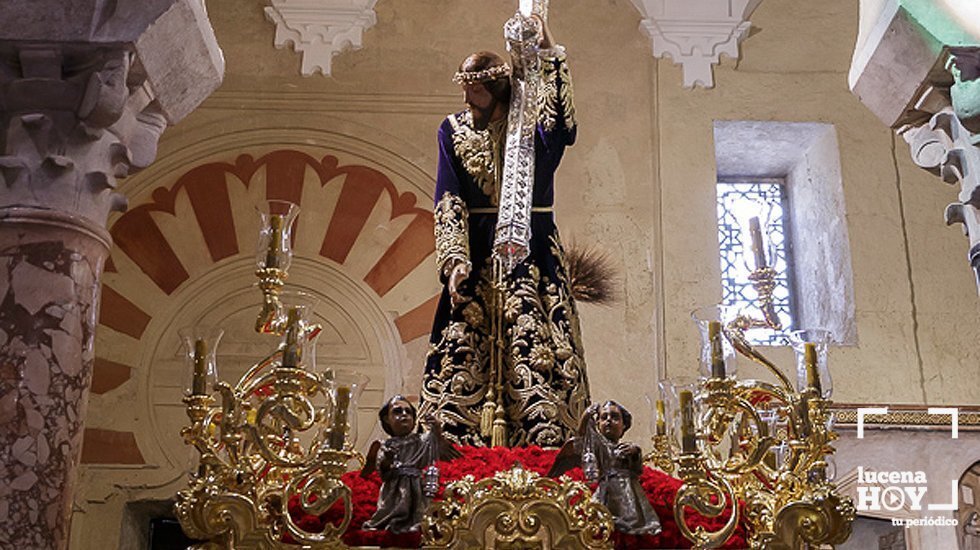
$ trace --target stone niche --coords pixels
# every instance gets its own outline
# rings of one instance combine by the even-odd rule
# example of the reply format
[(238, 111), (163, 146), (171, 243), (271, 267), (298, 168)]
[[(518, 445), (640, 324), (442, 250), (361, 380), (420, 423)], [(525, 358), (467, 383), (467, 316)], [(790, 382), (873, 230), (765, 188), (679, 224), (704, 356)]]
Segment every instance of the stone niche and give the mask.
[(792, 283), (795, 305), (795, 324), (800, 327), (818, 327), (830, 330), (836, 344), (855, 345), (857, 341), (851, 260), (837, 134), (833, 125), (812, 122), (733, 121), (714, 121), (714, 139), (718, 181), (777, 180), (786, 187), (788, 196), (789, 242), (788, 250), (793, 264), (794, 279)]

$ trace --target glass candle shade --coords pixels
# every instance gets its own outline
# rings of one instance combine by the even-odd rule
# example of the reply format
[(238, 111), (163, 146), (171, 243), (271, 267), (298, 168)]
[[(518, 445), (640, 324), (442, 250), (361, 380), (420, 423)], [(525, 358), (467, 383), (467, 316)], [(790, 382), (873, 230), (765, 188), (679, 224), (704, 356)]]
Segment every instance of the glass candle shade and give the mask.
[(824, 479), (829, 482), (835, 481), (837, 476), (837, 470), (836, 461), (833, 455), (825, 455), (824, 460), (827, 465), (824, 472)]
[(299, 207), (293, 203), (287, 201), (271, 200), (256, 207), (260, 220), (259, 237), (256, 250), (256, 264), (259, 269), (273, 269), (288, 270), (293, 255), (292, 240), (292, 233), (296, 217), (299, 212)]
[(319, 328), (314, 321), (314, 310), (318, 301), (315, 296), (305, 292), (291, 290), (282, 292), (280, 299), (282, 317), (278, 322), (284, 327), (282, 342), (280, 346), (282, 353), (281, 366), (303, 368), (312, 372), (316, 372), (316, 341), (319, 334)]
[(666, 435), (667, 416), (666, 411), (666, 405), (660, 391), (647, 392), (644, 396), (645, 400), (651, 411), (649, 427), (650, 431), (653, 435)]
[(774, 436), (777, 432), (777, 423), (779, 420), (779, 411), (775, 408), (770, 407), (766, 405), (761, 405), (756, 408), (761, 424), (759, 427), (759, 436)]
[(358, 404), (360, 397), (369, 381), (368, 377), (358, 372), (346, 370), (331, 370), (324, 374), (328, 379), (328, 385), (333, 405), (329, 412), (329, 425), (327, 443), (330, 448), (337, 450), (349, 450), (354, 448), (357, 442)]
[(696, 452), (697, 448), (696, 439), (696, 432), (694, 418), (694, 407), (693, 392), (686, 390), (679, 391), (680, 426), (681, 449), (683, 453), (691, 453)]
[[(828, 350), (831, 339), (831, 332), (821, 329), (804, 330), (794, 331), (789, 334), (789, 341), (796, 355), (797, 375), (797, 389), (802, 392), (809, 387), (816, 385), (822, 398), (826, 399), (830, 397), (833, 389), (831, 376), (827, 363)], [(808, 367), (808, 361), (812, 363), (813, 367)], [(810, 350), (808, 357), (808, 346)]]
[(184, 381), (185, 395), (209, 395), (218, 379), (217, 375), (216, 348), (223, 334), (223, 330), (218, 328), (204, 327), (187, 327), (177, 331), (181, 339), (186, 363)]
[(676, 377), (658, 382), (666, 416), (665, 424), (668, 440), (674, 450), (678, 452), (683, 449), (682, 416), (682, 409), (681, 396), (683, 392), (689, 392), (692, 397), (693, 425), (696, 432), (700, 425), (699, 404), (699, 386), (696, 379), (689, 377)]
[(699, 373), (702, 378), (709, 378), (734, 377), (737, 373), (737, 365), (734, 347), (724, 332), (724, 327), (737, 316), (737, 309), (727, 306), (717, 305), (699, 308), (692, 313), (692, 317), (698, 328), (701, 338), (701, 345), (699, 357)]

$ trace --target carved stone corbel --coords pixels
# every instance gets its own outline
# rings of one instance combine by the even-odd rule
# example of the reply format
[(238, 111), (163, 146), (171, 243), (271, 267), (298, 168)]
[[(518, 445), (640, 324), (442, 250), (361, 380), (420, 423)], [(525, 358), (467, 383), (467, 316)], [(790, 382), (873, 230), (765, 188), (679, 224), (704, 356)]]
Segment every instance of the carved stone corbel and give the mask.
[(310, 77), (318, 71), (325, 76), (331, 76), (333, 58), (346, 48), (354, 50), (362, 48), (363, 32), (376, 23), (375, 5), (378, 0), (271, 0), (271, 5), (265, 8), (266, 18), (276, 26), (274, 43), (276, 48), (283, 48), (292, 45), (293, 49), (302, 56), (301, 74)]
[(917, 127), (908, 127), (899, 132), (909, 144), (913, 161), (919, 166), (938, 175), (947, 183), (960, 185), (959, 200), (948, 205), (945, 211), (946, 225), (961, 223), (970, 243), (968, 258), (974, 272), (980, 293), (980, 149), (974, 143), (978, 136), (965, 127), (951, 106), (930, 117), (927, 123)]
[(719, 63), (722, 55), (735, 59), (739, 59), (739, 44), (747, 37), (751, 24), (748, 18), (762, 0), (722, 0), (710, 2), (693, 2), (689, 0), (631, 0), (643, 18), (640, 24), (640, 30), (651, 39), (653, 56), (659, 58), (668, 57), (683, 68), (684, 88), (693, 88), (699, 85), (706, 89), (714, 86), (712, 67)]
[[(907, 109), (904, 119), (905, 123), (896, 130), (909, 144), (913, 161), (919, 166), (941, 177), (945, 183), (961, 186), (957, 201), (947, 205), (944, 214), (946, 225), (961, 223), (969, 242), (968, 260), (973, 270), (980, 294), (980, 147), (980, 136), (977, 132), (980, 128), (980, 46), (974, 48), (960, 47), (950, 48), (943, 65), (947, 73), (931, 77), (932, 84), (924, 87), (911, 109)], [(935, 111), (924, 124), (915, 123)]]

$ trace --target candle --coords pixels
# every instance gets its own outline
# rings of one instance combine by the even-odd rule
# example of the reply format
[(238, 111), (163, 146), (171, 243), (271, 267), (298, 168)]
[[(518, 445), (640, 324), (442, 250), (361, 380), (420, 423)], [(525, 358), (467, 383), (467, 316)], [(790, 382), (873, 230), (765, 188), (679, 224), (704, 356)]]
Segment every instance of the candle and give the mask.
[(721, 379), (725, 378), (726, 372), (722, 340), (721, 327), (721, 323), (716, 321), (710, 321), (708, 325), (708, 335), (710, 346), (711, 376), (716, 379)]
[(663, 435), (666, 433), (665, 424), (665, 406), (664, 401), (658, 399), (656, 402), (656, 410), (657, 414), (656, 423), (656, 435)]
[(814, 389), (819, 397), (822, 393), (822, 391), (818, 366), (817, 361), (817, 352), (815, 343), (808, 342), (804, 344), (804, 358), (806, 370), (807, 382), (807, 386)]
[(332, 428), (331, 430), (329, 444), (332, 449), (339, 450), (343, 450), (346, 436), (348, 420), (348, 409), (350, 405), (351, 392), (351, 388), (346, 386), (338, 386), (336, 393), (335, 408)]
[(528, 17), (532, 14), (534, 5), (534, 0), (519, 0), (519, 10), (522, 15)]
[(749, 230), (751, 238), (751, 248), (754, 255), (756, 270), (762, 269), (767, 267), (765, 252), (759, 218), (753, 216), (749, 221)]
[(809, 437), (811, 433), (811, 424), (809, 412), (810, 406), (810, 400), (806, 399), (801, 399), (798, 404), (797, 415), (800, 420), (799, 434), (803, 438)]
[(693, 395), (691, 391), (683, 390), (679, 394), (679, 398), (681, 413), (681, 436), (682, 452), (687, 453), (692, 453), (696, 452), (696, 445), (693, 412)]
[(193, 361), (192, 395), (205, 395), (208, 393), (207, 388), (207, 345), (205, 339), (196, 339), (194, 344)]
[(288, 309), (285, 333), (285, 342), (282, 355), (282, 367), (298, 367), (301, 362), (300, 329), (298, 308), (294, 307)]
[(278, 268), (280, 261), (279, 259), (282, 252), (282, 242), (284, 217), (281, 215), (271, 215), (270, 220), (270, 226), (272, 234), (270, 239), (265, 268)]

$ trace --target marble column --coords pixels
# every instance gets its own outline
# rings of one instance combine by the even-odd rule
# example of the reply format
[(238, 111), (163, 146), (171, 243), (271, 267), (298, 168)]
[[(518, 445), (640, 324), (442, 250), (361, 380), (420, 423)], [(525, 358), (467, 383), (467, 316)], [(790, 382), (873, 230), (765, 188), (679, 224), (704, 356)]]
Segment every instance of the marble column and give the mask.
[(117, 180), (153, 162), (160, 133), (203, 101), (222, 82), (223, 62), (201, 2), (194, 0), (149, 0), (137, 4), (81, 0), (10, 0), (0, 24), (0, 548), (61, 549), (67, 545), (73, 494), (94, 357), (94, 333), (98, 315), (100, 274), (112, 244), (106, 225), (109, 213), (125, 209), (127, 199), (116, 191)]
[(0, 548), (58, 548), (66, 538), (77, 459), (81, 450), (82, 429), (94, 356), (93, 345), (99, 289), (98, 282), (110, 244), (104, 228), (80, 226), (78, 219), (58, 212), (41, 212), (31, 209), (6, 209), (0, 212), (0, 337), (0, 519), (4, 527), (0, 533)]

